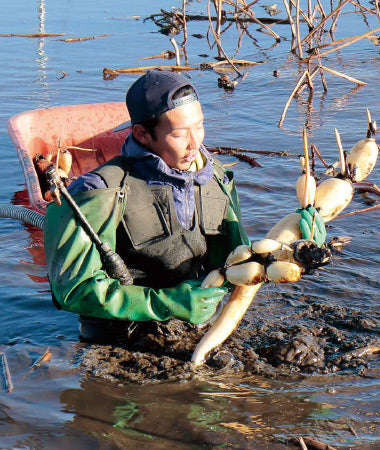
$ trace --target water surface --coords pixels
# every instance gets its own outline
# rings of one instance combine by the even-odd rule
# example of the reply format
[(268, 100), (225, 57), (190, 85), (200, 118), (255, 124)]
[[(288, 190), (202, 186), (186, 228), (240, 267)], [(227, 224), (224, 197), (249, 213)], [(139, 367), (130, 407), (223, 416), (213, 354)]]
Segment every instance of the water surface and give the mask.
[[(75, 315), (57, 311), (51, 302), (43, 256), (41, 233), (13, 220), (0, 219), (1, 325), (0, 348), (7, 356), (14, 383), (13, 393), (0, 392), (0, 448), (41, 448), (104, 449), (131, 448), (136, 445), (160, 449), (236, 448), (283, 448), (291, 436), (309, 435), (340, 448), (379, 449), (379, 359), (374, 355), (362, 377), (359, 371), (325, 376), (301, 375), (283, 379), (268, 379), (257, 376), (244, 381), (237, 375), (218, 380), (203, 378), (189, 382), (141, 386), (98, 379), (81, 374), (78, 356), (78, 323)], [(123, 100), (126, 89), (139, 75), (122, 75), (112, 80), (103, 80), (103, 67), (128, 67), (146, 64), (138, 58), (157, 54), (172, 47), (168, 37), (160, 33), (152, 21), (142, 21), (144, 17), (182, 3), (143, 0), (139, 2), (17, 0), (0, 9), (1, 33), (66, 33), (65, 37), (108, 36), (83, 42), (66, 43), (58, 37), (42, 38), (0, 37), (1, 78), (0, 127), (1, 164), (0, 169), (0, 203), (17, 202), (24, 187), (24, 178), (6, 127), (7, 118), (26, 110), (50, 106)], [(245, 35), (237, 57), (266, 63), (250, 68), (248, 76), (232, 93), (217, 87), (217, 74), (210, 71), (193, 71), (191, 76), (200, 93), (206, 120), (206, 144), (288, 152), (297, 155), (302, 153), (302, 128), (306, 124), (310, 139), (331, 164), (337, 157), (334, 127), (339, 129), (346, 150), (364, 136), (366, 128), (366, 107), (379, 120), (379, 48), (367, 39), (328, 56), (324, 64), (369, 83), (361, 88), (327, 74), (328, 92), (324, 93), (319, 79), (315, 78), (315, 91), (311, 99), (306, 91), (290, 107), (282, 129), (277, 126), (284, 105), (298, 77), (304, 69), (290, 53), (289, 27), (279, 25), (275, 30), (287, 39), (275, 46), (271, 37), (257, 31), (256, 24), (249, 27), (258, 44)], [(264, 316), (274, 313), (287, 302), (295, 305), (304, 297), (333, 306), (345, 306), (379, 320), (379, 277), (380, 249), (378, 212), (335, 220), (328, 229), (329, 235), (349, 235), (353, 240), (327, 269), (294, 285), (270, 286), (261, 290), (251, 308)], [(253, 168), (241, 162), (234, 169), (240, 196), (244, 223), (251, 238), (258, 240), (284, 215), (296, 209), (295, 182), (300, 173), (297, 156), (285, 158), (257, 156), (263, 168)], [(207, 34), (207, 22), (192, 22), (189, 26), (188, 58), (191, 66), (214, 58), (217, 49), (210, 50), (205, 39), (198, 39), (191, 34)], [(342, 14), (335, 39), (368, 31), (368, 27), (359, 14)], [(223, 36), (223, 46), (230, 56), (237, 48), (238, 32), (233, 25)], [(49, 347), (52, 359), (27, 375), (28, 368)], [(349, 210), (366, 207), (367, 196), (356, 194)], [(191, 2), (191, 12), (205, 12), (205, 2)], [(379, 182), (380, 170), (378, 166), (368, 181)], [(224, 163), (237, 162), (233, 157), (220, 157)], [(369, 22), (371, 29), (379, 25), (373, 17)], [(257, 15), (266, 15), (258, 6)], [(322, 165), (317, 161), (317, 170), (322, 171)], [(147, 60), (162, 64), (167, 61)]]

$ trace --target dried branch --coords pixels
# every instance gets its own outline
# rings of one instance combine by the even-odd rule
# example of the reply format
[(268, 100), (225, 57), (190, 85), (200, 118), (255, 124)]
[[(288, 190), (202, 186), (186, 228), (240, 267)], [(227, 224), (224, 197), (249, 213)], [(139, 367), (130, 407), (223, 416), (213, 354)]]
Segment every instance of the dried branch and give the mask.
[[(236, 5), (239, 10), (243, 10), (249, 17), (252, 21), (260, 25), (261, 27), (266, 29), (278, 42), (281, 40), (280, 36), (276, 33), (269, 27), (265, 25), (263, 20), (261, 19), (256, 18), (253, 13), (249, 10), (245, 10), (245, 9), (236, 4)], [(225, 3), (231, 5), (231, 6), (235, 6), (235, 4), (229, 0), (225, 0)]]
[(363, 213), (370, 212), (374, 210), (380, 209), (380, 205), (376, 205), (371, 207), (370, 207), (359, 210), (356, 210), (349, 213), (341, 214), (343, 215), (338, 215), (334, 220), (351, 216)]
[(283, 3), (288, 16), (289, 21), (292, 33), (292, 38), (295, 39), (297, 32), (296, 34), (296, 29), (294, 23), (287, 0), (283, 0)]
[(180, 60), (180, 56), (178, 46), (176, 41), (173, 36), (171, 39), (170, 37), (170, 42), (171, 42), (175, 51), (176, 64), (177, 66), (181, 66)]
[(276, 152), (277, 151), (257, 150), (250, 150), (242, 148), (232, 147), (219, 146), (215, 147), (206, 146), (207, 150), (211, 152), (219, 152), (220, 150), (230, 152), (238, 152), (251, 153), (264, 155), (269, 156), (290, 157), (292, 157), (297, 156), (286, 151), (282, 151)]
[(258, 162), (257, 162), (255, 158), (249, 156), (233, 150), (221, 149), (223, 148), (219, 147), (215, 149), (214, 149), (216, 153), (227, 155), (235, 157), (240, 160), (248, 163), (252, 166), (257, 167), (262, 167), (262, 165)]
[(328, 72), (337, 76), (345, 79), (358, 85), (366, 85), (367, 83), (354, 78), (337, 71), (336, 71), (325, 66), (321, 65), (320, 68)]
[(0, 355), (1, 355), (1, 359), (2, 369), (5, 387), (6, 388), (8, 393), (12, 392), (14, 388), (11, 376), (7, 359), (5, 353), (1, 352)]
[(211, 18), (210, 7), (210, 0), (208, 0), (207, 8), (208, 8), (209, 21), (209, 25), (212, 32), (215, 40), (217, 44), (218, 48), (224, 56), (238, 76), (242, 76), (242, 75), (233, 63), (232, 63), (222, 47), (220, 40), (217, 35), (213, 27)]
[(319, 66), (319, 70), (323, 87), (324, 88), (324, 92), (327, 92), (327, 83), (324, 74), (323, 69), (321, 67), (321, 61), (319, 49), (318, 49), (316, 53), (317, 55)]
[(101, 34), (103, 35), (96, 36), (84, 37), (68, 38), (64, 39), (60, 39), (60, 41), (62, 41), (66, 43), (79, 42), (98, 39), (109, 36), (108, 34)]
[(36, 38), (55, 37), (59, 36), (63, 36), (67, 33), (44, 33), (24, 34), (15, 34), (12, 33), (8, 34), (0, 34), (0, 37), (19, 37)]
[(121, 74), (127, 74), (145, 72), (149, 70), (156, 70), (154, 69), (160, 70), (181, 71), (185, 71), (198, 70), (198, 67), (180, 66), (146, 66), (140, 67), (124, 69), (117, 68), (119, 69), (105, 68), (103, 70), (103, 79), (112, 79), (116, 77)]
[(299, 18), (300, 4), (300, 0), (297, 0), (296, 5), (296, 23), (297, 41), (299, 54), (299, 58), (302, 60), (303, 59), (303, 55), (301, 39), (300, 34), (300, 22)]
[(314, 144), (311, 144), (311, 148), (312, 152), (314, 152), (318, 157), (322, 163), (325, 167), (325, 168), (329, 168), (330, 167), (325, 161), (321, 155), (317, 148)]
[(308, 70), (304, 71), (293, 90), (286, 103), (282, 114), (279, 122), (278, 126), (281, 127), (285, 118), (288, 108), (294, 96), (297, 92), (298, 90), (304, 82), (308, 71), (306, 71)]
[(308, 41), (313, 37), (316, 32), (322, 28), (329, 19), (330, 18), (335, 15), (337, 11), (338, 11), (346, 4), (351, 0), (343, 0), (343, 2), (338, 5), (338, 7), (334, 10), (327, 16), (301, 41), (303, 42)]
[[(187, 34), (187, 29), (186, 10), (186, 0), (183, 0), (182, 4), (183, 18), (184, 21), (183, 26), (183, 31), (184, 39), (181, 45), (181, 47), (184, 47), (186, 45), (188, 37)], [(180, 65), (179, 63), (178, 65)]]
[[(328, 54), (336, 51), (344, 47), (352, 44), (375, 33), (380, 30), (380, 26), (376, 28), (359, 36), (356, 36), (352, 37), (350, 41), (348, 42), (343, 43), (343, 44), (336, 47), (320, 54), (320, 58)], [(316, 55), (312, 55), (308, 58), (311, 59), (316, 57)]]
[[(304, 13), (302, 9), (300, 9), (300, 14), (301, 14), (308, 25), (309, 27), (313, 28), (313, 24), (309, 17)], [(295, 4), (294, 0), (290, 0), (290, 1), (295, 8), (296, 8), (296, 4)]]

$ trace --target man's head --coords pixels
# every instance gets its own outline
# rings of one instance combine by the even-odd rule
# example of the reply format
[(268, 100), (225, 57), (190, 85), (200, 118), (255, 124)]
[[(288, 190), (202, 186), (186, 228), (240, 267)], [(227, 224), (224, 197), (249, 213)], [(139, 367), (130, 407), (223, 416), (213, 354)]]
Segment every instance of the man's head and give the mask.
[(127, 92), (126, 101), (128, 110), (131, 117), (134, 138), (142, 145), (161, 157), (170, 167), (181, 170), (187, 170), (196, 156), (204, 137), (203, 116), (197, 93), (190, 80), (177, 73), (158, 71), (150, 71), (136, 81)]

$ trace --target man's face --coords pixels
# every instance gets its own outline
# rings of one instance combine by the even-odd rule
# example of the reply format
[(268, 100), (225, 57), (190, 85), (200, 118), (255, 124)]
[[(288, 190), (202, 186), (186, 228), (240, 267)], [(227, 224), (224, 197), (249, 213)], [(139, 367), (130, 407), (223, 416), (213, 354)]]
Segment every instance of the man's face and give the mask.
[(162, 115), (158, 124), (155, 128), (155, 139), (152, 138), (148, 132), (146, 136), (147, 141), (146, 146), (154, 153), (161, 157), (170, 168), (181, 170), (187, 170), (197, 155), (201, 144), (204, 138), (203, 115), (200, 103), (195, 101), (170, 110)]

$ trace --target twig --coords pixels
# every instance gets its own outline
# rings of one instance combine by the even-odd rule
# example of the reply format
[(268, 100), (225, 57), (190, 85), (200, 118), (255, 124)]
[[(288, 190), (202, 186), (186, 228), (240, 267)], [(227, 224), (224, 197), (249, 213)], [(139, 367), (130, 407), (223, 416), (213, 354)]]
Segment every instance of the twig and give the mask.
[(341, 12), (341, 10), (338, 10), (334, 17), (333, 17), (330, 29), (330, 34), (332, 34), (336, 29), (337, 22), (340, 14)]
[[(237, 8), (247, 14), (252, 20), (254, 22), (258, 24), (263, 28), (264, 28), (279, 42), (281, 39), (279, 35), (273, 31), (270, 27), (266, 26), (262, 20), (255, 17), (253, 13), (249, 10), (246, 10), (242, 8), (238, 5), (236, 3)], [(229, 0), (225, 0), (225, 3), (231, 5), (231, 6), (235, 6), (235, 4)]]
[[(304, 13), (302, 9), (300, 9), (300, 13), (303, 17), (307, 23), (309, 27), (313, 28), (313, 26), (312, 22), (308, 16)], [(294, 1), (295, 0), (290, 0), (290, 1), (295, 8), (296, 6), (296, 5)]]
[(82, 37), (70, 38), (62, 39), (58, 40), (61, 41), (62, 41), (66, 43), (81, 42), (89, 40), (93, 40), (98, 39), (109, 36), (110, 35), (104, 34), (98, 36)]
[(299, 54), (299, 58), (302, 60), (303, 59), (303, 55), (301, 39), (300, 34), (300, 23), (299, 18), (300, 12), (299, 14), (300, 8), (300, 0), (297, 0), (296, 5), (296, 21), (297, 41)]
[(319, 66), (319, 70), (323, 87), (324, 88), (324, 92), (327, 92), (327, 83), (324, 75), (323, 70), (321, 67), (321, 63), (320, 52), (318, 48), (316, 53), (318, 60)]
[(308, 450), (308, 449), (305, 443), (303, 438), (302, 437), (301, 435), (299, 438), (299, 442), (302, 449), (303, 450)]
[(372, 14), (376, 15), (376, 12), (352, 0), (350, 0), (350, 3), (354, 6), (355, 6), (364, 11)]
[(325, 167), (325, 168), (329, 168), (330, 167), (325, 161), (321, 155), (317, 148), (314, 144), (311, 144), (311, 148), (313, 153), (317, 154), (318, 157), (322, 163)]
[(0, 353), (1, 357), (2, 367), (4, 380), (5, 388), (6, 388), (8, 393), (12, 392), (14, 388), (7, 360), (6, 354), (2, 352)]
[(49, 349), (49, 347), (30, 367), (29, 369), (24, 376), (28, 375), (30, 373), (43, 362), (45, 361), (49, 361), (51, 357), (51, 353)]
[[(186, 45), (188, 37), (187, 33), (187, 29), (186, 10), (186, 0), (183, 0), (182, 4), (183, 18), (183, 31), (184, 39), (181, 45), (181, 47), (184, 47)], [(181, 64), (176, 64), (179, 65)]]
[(252, 166), (258, 167), (262, 167), (262, 165), (253, 158), (235, 151), (231, 150), (224, 150), (220, 148), (216, 150), (218, 153), (223, 154), (229, 155), (237, 158), (242, 161), (249, 163)]
[(154, 59), (158, 58), (171, 59), (175, 57), (175, 52), (174, 52), (170, 50), (165, 50), (167, 51), (163, 51), (159, 54), (145, 57), (139, 58), (137, 59), (140, 60), (145, 60)]
[(373, 187), (367, 186), (368, 187), (363, 186), (359, 186), (355, 185), (355, 190), (359, 191), (357, 192), (371, 193), (375, 195), (380, 196), (380, 192), (378, 188), (377, 187)]
[(345, 353), (340, 357), (344, 359), (345, 360), (350, 360), (354, 358), (360, 358), (364, 356), (372, 355), (378, 353), (380, 353), (380, 346), (376, 345), (370, 345), (368, 346), (349, 351)]
[(281, 127), (285, 118), (287, 110), (290, 104), (292, 99), (304, 81), (307, 75), (307, 71), (308, 72), (306, 69), (298, 81), (292, 92), (287, 101), (280, 119), (278, 126)]
[(216, 34), (216, 33), (213, 27), (211, 19), (210, 6), (210, 0), (208, 0), (207, 9), (208, 7), (209, 22), (210, 28), (213, 34), (213, 35), (218, 47), (224, 56), (225, 58), (230, 64), (233, 69), (237, 74), (239, 76), (243, 76), (231, 61), (225, 52), (221, 44), (220, 40)]
[(338, 215), (334, 220), (341, 218), (349, 217), (350, 216), (363, 213), (370, 212), (377, 209), (380, 209), (380, 205), (376, 205), (371, 207), (353, 211), (349, 213), (341, 214), (343, 215)]
[(367, 83), (354, 78), (337, 71), (336, 71), (325, 66), (321, 65), (320, 68), (328, 72), (337, 76), (345, 79), (358, 85), (366, 85)]
[[(222, 61), (212, 62), (205, 62), (199, 63), (199, 68), (202, 70), (206, 70), (210, 69), (219, 68), (222, 66), (229, 65), (229, 61), (225, 60), (220, 60)], [(230, 60), (235, 66), (240, 67), (244, 66), (248, 67), (249, 66), (253, 66), (265, 63), (265, 61), (263, 61), (257, 62), (244, 60), (230, 59)]]
[(358, 437), (358, 435), (354, 428), (349, 424), (347, 424), (348, 427), (351, 433), (356, 437)]
[(217, 19), (216, 33), (219, 39), (220, 39), (221, 29), (222, 9), (222, 5), (221, 0), (213, 0), (214, 6), (216, 11)]
[(300, 95), (307, 86), (309, 86), (312, 91), (313, 87), (312, 79), (315, 77), (319, 69), (318, 67), (315, 67), (312, 72), (311, 75), (308, 69), (306, 76), (307, 78), (307, 83), (305, 82), (299, 89), (296, 93), (295, 95)]
[(284, 151), (278, 152), (273, 151), (255, 150), (250, 150), (241, 148), (231, 147), (226, 147), (222, 146), (214, 147), (206, 146), (207, 150), (211, 152), (219, 152), (219, 150), (226, 151), (240, 152), (249, 153), (259, 154), (269, 156), (277, 156), (282, 157), (287, 156), (293, 157), (296, 155), (285, 152)]
[[(326, 51), (320, 54), (320, 58), (332, 52), (334, 52), (344, 47), (352, 44), (375, 33), (380, 30), (380, 26), (376, 28), (359, 36), (355, 36), (348, 42), (346, 42), (332, 49)], [(308, 58), (310, 59), (314, 58), (317, 56), (313, 55), (312, 55)]]
[(329, 18), (330, 18), (347, 3), (351, 0), (344, 0), (340, 5), (320, 22), (308, 35), (304, 38), (302, 42), (304, 42), (310, 40), (313, 35), (321, 28), (323, 27)]
[(146, 66), (140, 67), (124, 69), (117, 68), (119, 69), (105, 68), (103, 70), (103, 79), (111, 79), (116, 77), (121, 74), (129, 74), (134, 73), (145, 72), (149, 70), (162, 70), (181, 71), (185, 71), (198, 70), (198, 67), (178, 66)]
[(303, 439), (305, 443), (310, 449), (321, 450), (337, 450), (336, 448), (324, 443), (307, 436), (304, 436)]
[(283, 3), (288, 16), (289, 21), (292, 33), (292, 36), (294, 40), (296, 36), (296, 29), (294, 23), (287, 0), (283, 0)]
[(55, 37), (59, 36), (63, 36), (67, 33), (44, 33), (24, 34), (15, 34), (12, 33), (8, 34), (0, 34), (0, 37), (19, 37), (36, 38)]
[(356, 37), (357, 36), (351, 36), (337, 40), (334, 40), (330, 42), (324, 44), (318, 45), (318, 47), (311, 48), (309, 51), (310, 52), (315, 52), (315, 55), (317, 55), (317, 51), (329, 47), (337, 45), (341, 43), (347, 42), (350, 41)]
[(173, 46), (175, 51), (176, 63), (177, 66), (181, 66), (180, 60), (180, 56), (178, 46), (176, 40), (172, 37), (171, 39), (170, 37), (170, 42), (171, 42)]
[(320, 11), (323, 18), (324, 20), (326, 17), (326, 16), (323, 6), (321, 2), (321, 0), (317, 0), (317, 1), (319, 8)]

